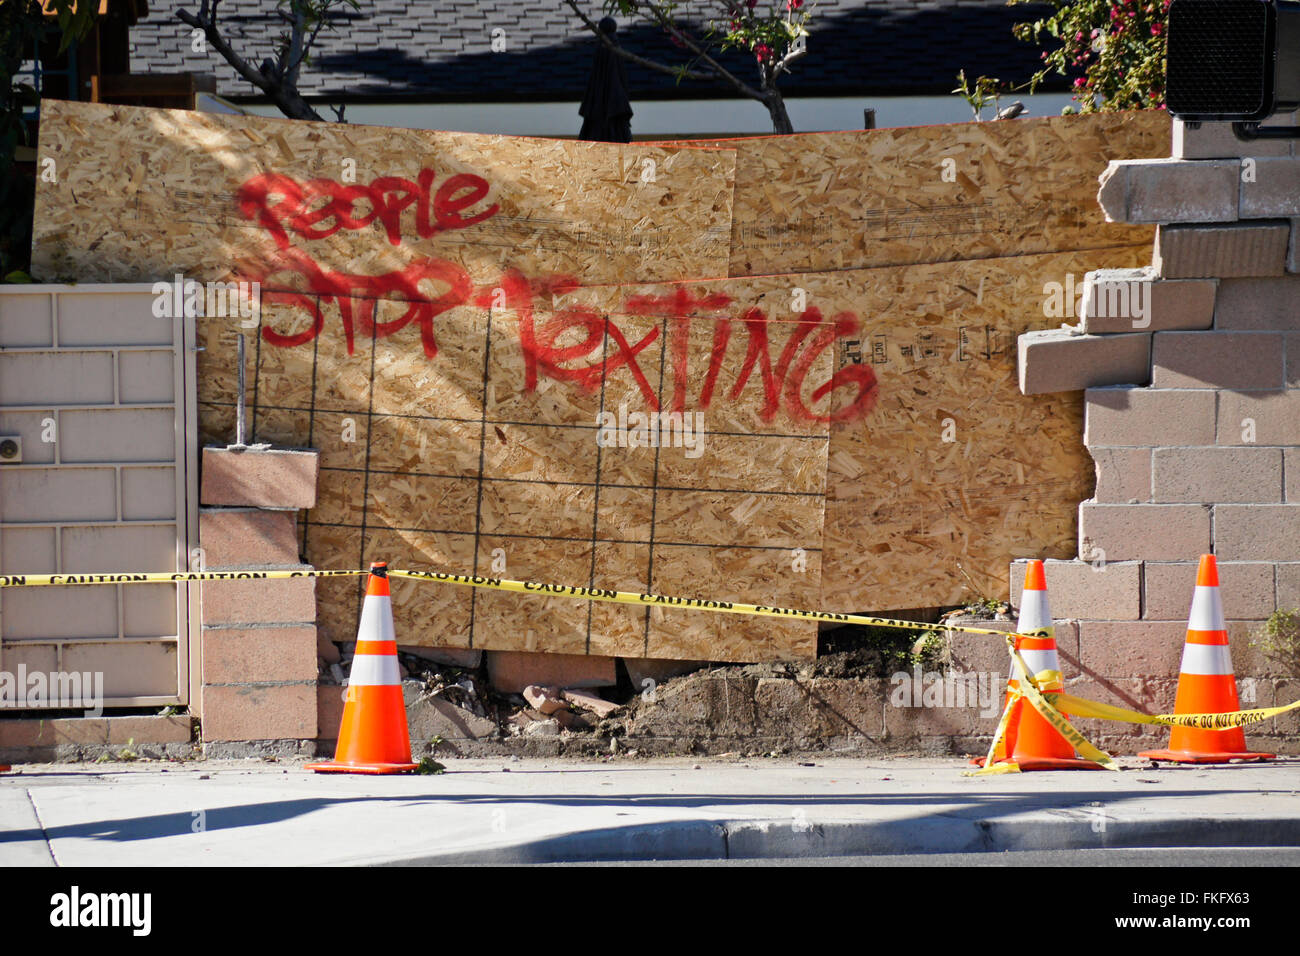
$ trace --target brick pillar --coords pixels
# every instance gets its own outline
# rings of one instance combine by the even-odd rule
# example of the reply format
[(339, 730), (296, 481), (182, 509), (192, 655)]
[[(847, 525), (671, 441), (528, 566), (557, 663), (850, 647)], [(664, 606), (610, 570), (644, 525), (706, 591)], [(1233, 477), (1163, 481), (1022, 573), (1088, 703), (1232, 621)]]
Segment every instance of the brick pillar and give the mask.
[[(204, 582), (202, 595), (201, 700), (202, 741), (208, 755), (314, 754), (317, 734), (317, 640), (314, 578)], [(207, 570), (310, 570), (300, 562), (296, 518), (298, 509), (314, 507), (319, 454), (314, 451), (206, 448), (203, 452), (200, 522), (200, 541)]]

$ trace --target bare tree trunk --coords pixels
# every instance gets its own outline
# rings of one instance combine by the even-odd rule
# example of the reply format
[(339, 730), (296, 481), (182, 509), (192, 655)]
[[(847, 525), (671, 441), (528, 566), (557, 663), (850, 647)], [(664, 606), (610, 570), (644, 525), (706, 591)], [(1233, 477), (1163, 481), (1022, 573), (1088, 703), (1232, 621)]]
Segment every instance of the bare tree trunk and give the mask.
[(773, 125), (773, 132), (777, 134), (789, 134), (794, 132), (792, 124), (785, 106), (783, 97), (779, 90), (770, 87), (766, 92), (764, 104), (768, 111)]

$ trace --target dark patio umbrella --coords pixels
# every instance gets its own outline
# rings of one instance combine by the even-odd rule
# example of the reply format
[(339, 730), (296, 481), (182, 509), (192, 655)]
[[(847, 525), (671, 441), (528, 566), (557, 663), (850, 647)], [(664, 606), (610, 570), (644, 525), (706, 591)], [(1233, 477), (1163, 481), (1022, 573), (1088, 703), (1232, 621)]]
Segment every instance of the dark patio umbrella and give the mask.
[[(633, 113), (627, 93), (627, 82), (623, 60), (598, 39), (588, 84), (579, 112), (584, 119), (579, 136), (580, 140), (626, 143), (631, 141), (630, 120)], [(599, 22), (599, 29), (613, 43), (617, 27), (615, 20), (609, 16)]]

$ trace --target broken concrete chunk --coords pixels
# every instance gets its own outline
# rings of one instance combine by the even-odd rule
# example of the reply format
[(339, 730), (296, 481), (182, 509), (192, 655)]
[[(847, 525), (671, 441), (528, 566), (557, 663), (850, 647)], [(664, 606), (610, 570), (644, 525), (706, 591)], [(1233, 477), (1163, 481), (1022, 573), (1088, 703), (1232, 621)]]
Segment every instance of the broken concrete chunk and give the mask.
[(590, 711), (603, 719), (621, 707), (617, 704), (608, 701), (592, 693), (581, 690), (564, 690), (563, 696), (568, 702), (585, 710)]
[(530, 705), (538, 711), (545, 715), (549, 715), (561, 709), (567, 709), (567, 704), (561, 696), (558, 688), (538, 685), (527, 685), (523, 691), (523, 695)]
[(560, 724), (555, 718), (543, 721), (535, 721), (527, 725), (524, 729), (525, 736), (558, 736), (562, 730)]

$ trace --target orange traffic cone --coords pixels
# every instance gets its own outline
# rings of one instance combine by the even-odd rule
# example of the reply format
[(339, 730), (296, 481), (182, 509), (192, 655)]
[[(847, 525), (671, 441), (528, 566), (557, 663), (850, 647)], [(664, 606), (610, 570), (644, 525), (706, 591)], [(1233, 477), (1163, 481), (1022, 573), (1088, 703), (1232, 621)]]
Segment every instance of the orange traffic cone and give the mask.
[[(1236, 712), (1240, 707), (1220, 595), (1216, 559), (1206, 553), (1200, 560), (1175, 701), (1175, 714)], [(1173, 727), (1169, 749), (1143, 752), (1138, 755), (1152, 760), (1186, 763), (1219, 763), (1271, 759), (1273, 754), (1247, 751), (1243, 729), (1206, 730), (1186, 727)]]
[[(1011, 703), (1013, 710), (1006, 729), (1006, 750), (1009, 755), (1004, 761), (1016, 763), (1021, 771), (1071, 769), (1100, 769), (1100, 764), (1077, 757), (1072, 745), (1022, 697)], [(1048, 601), (1043, 561), (1033, 560), (1028, 563), (1016, 631), (1023, 633), (1046, 630), (1048, 637), (1018, 637), (1016, 646), (1032, 675), (1047, 671), (1057, 676), (1039, 687), (1044, 691), (1063, 691), (1057, 647), (1054, 636), (1054, 624)], [(1008, 701), (1012, 700), (1019, 687), (1018, 673), (1013, 664), (1008, 683)]]
[(322, 772), (374, 774), (391, 774), (415, 770), (419, 765), (411, 761), (408, 724), (396, 654), (396, 644), (386, 563), (376, 561), (371, 566), (334, 761), (306, 765), (306, 769)]

